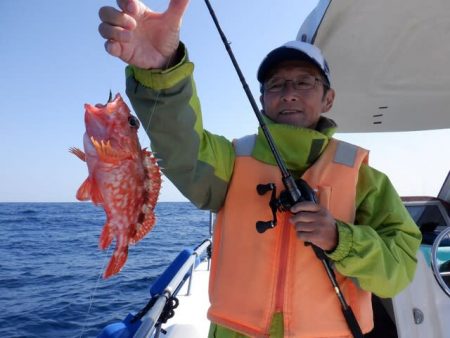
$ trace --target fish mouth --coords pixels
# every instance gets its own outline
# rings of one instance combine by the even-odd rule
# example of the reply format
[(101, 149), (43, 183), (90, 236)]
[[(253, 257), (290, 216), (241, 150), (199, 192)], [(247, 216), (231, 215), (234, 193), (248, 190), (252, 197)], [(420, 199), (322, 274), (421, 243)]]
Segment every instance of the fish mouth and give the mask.
[(111, 128), (116, 124), (116, 120), (120, 121), (123, 116), (121, 115), (129, 113), (129, 110), (124, 103), (119, 93), (117, 93), (113, 100), (109, 101), (105, 104), (98, 104), (94, 105), (90, 104), (85, 104), (85, 117), (84, 115), (86, 132), (89, 137), (99, 141), (104, 141), (114, 137), (112, 133)]
[(108, 127), (110, 123), (109, 119), (109, 115), (110, 115), (108, 111), (102, 107), (95, 106), (87, 104), (85, 106), (85, 121), (86, 131), (89, 136), (98, 139), (104, 139), (107, 137), (107, 133)]

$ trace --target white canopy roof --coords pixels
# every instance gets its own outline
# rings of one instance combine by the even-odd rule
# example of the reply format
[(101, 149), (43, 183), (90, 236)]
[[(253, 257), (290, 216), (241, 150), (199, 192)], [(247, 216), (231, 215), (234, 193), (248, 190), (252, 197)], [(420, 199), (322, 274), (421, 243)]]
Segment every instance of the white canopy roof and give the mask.
[(340, 132), (364, 132), (403, 131), (450, 128), (450, 0), (336, 0), (321, 0), (316, 8), (307, 19), (300, 30), (297, 38), (312, 42), (320, 47), (324, 53), (331, 69), (332, 85), (336, 91), (336, 97), (333, 109), (328, 115), (338, 123)]

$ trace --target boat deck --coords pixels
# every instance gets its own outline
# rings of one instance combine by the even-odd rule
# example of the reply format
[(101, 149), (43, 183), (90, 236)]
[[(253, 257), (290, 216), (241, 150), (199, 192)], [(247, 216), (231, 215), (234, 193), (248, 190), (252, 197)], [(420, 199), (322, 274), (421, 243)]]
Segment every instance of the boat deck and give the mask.
[(207, 337), (210, 323), (206, 315), (210, 304), (208, 296), (208, 287), (209, 275), (208, 264), (206, 261), (199, 264), (193, 273), (191, 286), (190, 295), (187, 295), (189, 282), (186, 282), (176, 297), (179, 299), (179, 305), (175, 310), (175, 316), (168, 321), (168, 326), (163, 327), (168, 333), (163, 337)]

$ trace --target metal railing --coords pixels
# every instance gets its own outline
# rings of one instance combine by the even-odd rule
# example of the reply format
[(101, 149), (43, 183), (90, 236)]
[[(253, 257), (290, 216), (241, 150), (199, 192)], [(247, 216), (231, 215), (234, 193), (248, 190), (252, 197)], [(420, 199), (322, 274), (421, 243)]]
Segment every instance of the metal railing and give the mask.
[[(141, 325), (133, 337), (140, 338), (146, 338), (155, 335), (156, 338), (159, 336), (160, 326), (158, 322), (168, 300), (172, 297), (176, 296), (188, 278), (189, 281), (187, 295), (190, 295), (190, 293), (194, 271), (198, 257), (202, 256), (211, 245), (211, 240), (209, 238), (203, 242), (194, 250), (192, 254), (179, 269), (178, 271), (168, 284), (163, 292), (157, 298), (153, 306), (141, 319)], [(209, 258), (208, 260), (208, 270), (209, 268)]]

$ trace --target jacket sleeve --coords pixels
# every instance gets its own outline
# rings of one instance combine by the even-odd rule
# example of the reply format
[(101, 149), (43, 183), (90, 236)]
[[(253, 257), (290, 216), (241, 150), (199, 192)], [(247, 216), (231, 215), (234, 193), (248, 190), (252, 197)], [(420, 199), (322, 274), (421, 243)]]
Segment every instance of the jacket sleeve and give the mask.
[(223, 203), (234, 164), (234, 152), (232, 144), (225, 137), (214, 135), (203, 129), (200, 105), (192, 75), (194, 66), (188, 59), (183, 45), (180, 44), (182, 59), (176, 66), (167, 70), (145, 70), (130, 66), (126, 69), (127, 81), (126, 92), (137, 115), (150, 139), (152, 149), (158, 159), (163, 172), (186, 197), (199, 208), (217, 211)]
[(416, 254), (421, 242), (421, 234), (386, 175), (366, 165), (362, 165), (360, 169), (357, 187), (356, 213), (355, 224), (347, 224), (338, 220), (339, 242), (337, 248), (329, 256), (335, 263), (336, 269), (342, 274), (354, 278), (362, 289), (372, 292), (378, 296), (385, 298), (393, 297), (408, 285), (413, 279), (416, 268)]

